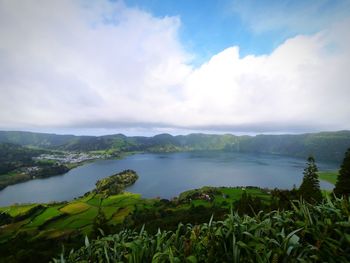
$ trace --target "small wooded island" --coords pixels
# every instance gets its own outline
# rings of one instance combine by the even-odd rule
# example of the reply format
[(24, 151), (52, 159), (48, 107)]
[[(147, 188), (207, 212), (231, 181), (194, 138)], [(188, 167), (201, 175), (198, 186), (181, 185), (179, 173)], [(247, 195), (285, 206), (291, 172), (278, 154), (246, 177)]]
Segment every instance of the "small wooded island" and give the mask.
[(100, 180), (96, 182), (96, 187), (93, 191), (98, 194), (103, 194), (107, 196), (112, 195), (120, 194), (125, 188), (126, 187), (131, 185), (135, 183), (138, 178), (139, 178), (136, 172), (133, 170), (128, 169), (121, 172)]

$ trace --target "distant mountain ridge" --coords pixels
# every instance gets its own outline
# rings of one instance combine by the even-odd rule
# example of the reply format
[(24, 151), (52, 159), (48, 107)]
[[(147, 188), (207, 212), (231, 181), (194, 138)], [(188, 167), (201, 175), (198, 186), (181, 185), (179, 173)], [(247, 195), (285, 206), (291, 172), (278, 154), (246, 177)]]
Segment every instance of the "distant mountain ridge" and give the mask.
[(174, 136), (167, 134), (161, 134), (150, 137), (136, 136), (126, 136), (122, 134), (99, 136), (85, 136), (63, 135), (16, 131), (0, 131), (0, 143), (12, 143), (24, 146), (32, 146), (41, 148), (72, 151), (84, 151), (113, 150), (118, 152), (135, 151), (158, 152), (192, 151), (213, 150), (223, 150), (236, 152), (277, 154), (305, 158), (311, 154), (318, 160), (341, 161), (347, 148), (350, 148), (350, 131), (323, 132), (315, 133), (275, 135), (238, 136), (230, 134), (218, 135), (197, 133), (199, 134), (180, 135)]

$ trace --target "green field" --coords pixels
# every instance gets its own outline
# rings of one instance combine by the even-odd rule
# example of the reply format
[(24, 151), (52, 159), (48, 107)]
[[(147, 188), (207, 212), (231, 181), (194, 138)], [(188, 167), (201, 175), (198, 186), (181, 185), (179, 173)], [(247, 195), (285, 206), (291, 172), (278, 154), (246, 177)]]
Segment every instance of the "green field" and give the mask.
[[(228, 209), (233, 203), (239, 199), (244, 191), (265, 201), (268, 202), (271, 197), (265, 191), (255, 188), (251, 189), (233, 188), (215, 188), (217, 191), (212, 200), (206, 200), (199, 198), (191, 200), (184, 200), (180, 202), (174, 202), (164, 203), (164, 201), (157, 199), (142, 199), (140, 195), (126, 192), (122, 194), (110, 196), (106, 198), (102, 195), (91, 193), (79, 199), (69, 202), (65, 202), (58, 204), (43, 204), (17, 205), (0, 208), (0, 212), (8, 214), (13, 218), (12, 223), (2, 225), (0, 233), (0, 240), (4, 241), (15, 236), (20, 232), (22, 233), (26, 232), (33, 236), (40, 237), (46, 236), (57, 238), (71, 233), (71, 231), (81, 231), (87, 234), (91, 232), (94, 220), (98, 214), (99, 208), (103, 213), (109, 225), (114, 226), (119, 224), (123, 224), (125, 219), (136, 211), (139, 213), (151, 213), (153, 217), (157, 217), (166, 211), (169, 213), (183, 213), (191, 207), (211, 207), (216, 206)], [(170, 221), (173, 220), (170, 216)]]
[(226, 199), (228, 198), (233, 200), (237, 200), (240, 199), (244, 191), (245, 192), (253, 196), (255, 196), (259, 197), (263, 200), (268, 201), (270, 198), (269, 194), (262, 190), (257, 188), (233, 188), (227, 187), (229, 188), (220, 188), (221, 192), (226, 195)]
[[(224, 215), (234, 207), (237, 201), (241, 199), (243, 192), (258, 198), (264, 203), (269, 204), (272, 196), (265, 190), (256, 188), (208, 187), (204, 188), (188, 191), (184, 194), (182, 200), (178, 197), (171, 200), (157, 198), (149, 199), (143, 199), (140, 194), (124, 192), (120, 194), (108, 196), (91, 192), (80, 198), (73, 201), (49, 204), (38, 204), (16, 205), (0, 208), (0, 253), (11, 257), (11, 255), (24, 255), (31, 254), (35, 255), (44, 248), (51, 247), (43, 253), (47, 258), (40, 260), (45, 262), (62, 251), (62, 244), (69, 250), (83, 245), (85, 236), (93, 238), (100, 234), (99, 229), (103, 229), (104, 233), (114, 233), (123, 229), (136, 229), (140, 231), (143, 227), (151, 233), (156, 233), (160, 229), (175, 229), (180, 222), (185, 223), (200, 224), (205, 222), (213, 215), (216, 220), (222, 220)], [(210, 199), (204, 198), (206, 193), (210, 194)], [(103, 224), (97, 219), (104, 217)], [(18, 262), (15, 258), (7, 262)], [(34, 258), (27, 262), (36, 262)], [(33, 250), (28, 252), (28, 247)], [(12, 247), (17, 251), (11, 251)]]
[(62, 214), (59, 210), (58, 207), (47, 207), (44, 211), (33, 219), (30, 223), (25, 226), (29, 228), (32, 227), (38, 227), (45, 223), (46, 221), (50, 220), (55, 217)]
[(0, 207), (0, 212), (4, 212), (9, 214), (10, 216), (14, 217), (25, 214), (26, 213), (33, 208), (37, 206), (37, 204), (30, 204), (26, 205), (15, 205), (7, 207)]
[(87, 204), (83, 202), (73, 202), (61, 208), (60, 211), (67, 214), (77, 214), (82, 212), (90, 208), (90, 205)]
[(0, 208), (0, 213), (8, 214), (13, 218), (12, 223), (6, 224), (2, 224), (0, 232), (0, 240), (5, 241), (14, 237), (20, 232), (23, 233), (25, 232), (37, 237), (41, 237), (45, 236), (58, 238), (60, 236), (64, 236), (72, 232), (68, 230), (84, 230), (84, 233), (88, 233), (91, 231), (93, 222), (97, 215), (101, 203), (101, 209), (111, 225), (119, 224), (133, 211), (136, 204), (142, 205), (142, 203), (148, 204), (138, 194), (126, 193), (122, 194), (105, 198), (99, 195), (91, 194), (68, 203), (37, 205), (39, 204), (21, 205), (17, 205)]
[(322, 172), (322, 171), (318, 173), (320, 181), (321, 180), (326, 181), (334, 185), (336, 184), (337, 179), (338, 175), (338, 171), (332, 171)]

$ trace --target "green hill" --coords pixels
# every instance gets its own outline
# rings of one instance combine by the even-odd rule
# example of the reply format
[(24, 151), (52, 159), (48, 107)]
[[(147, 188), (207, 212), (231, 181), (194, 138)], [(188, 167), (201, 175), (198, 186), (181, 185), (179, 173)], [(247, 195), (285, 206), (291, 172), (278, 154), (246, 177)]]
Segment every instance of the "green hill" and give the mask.
[(38, 156), (39, 154), (43, 152), (44, 151), (30, 149), (22, 146), (10, 143), (0, 143), (0, 174), (3, 174), (11, 171), (17, 168), (21, 167), (25, 165), (29, 165), (33, 164), (32, 156), (33, 157)]
[(4, 188), (9, 185), (15, 184), (21, 182), (27, 181), (34, 178), (43, 178), (55, 175), (66, 173), (69, 169), (66, 165), (58, 164), (53, 161), (35, 160), (34, 158), (44, 153), (48, 153), (49, 151), (44, 149), (30, 148), (11, 143), (0, 143), (0, 190)]
[[(50, 258), (60, 253), (63, 245), (67, 248), (77, 248), (81, 246), (85, 235), (92, 237), (97, 235), (95, 230), (99, 228), (104, 229), (111, 233), (120, 231), (125, 228), (141, 228), (146, 223), (148, 231), (156, 232), (159, 227), (163, 229), (176, 229), (179, 222), (188, 223), (203, 223), (214, 213), (216, 219), (223, 219), (232, 204), (238, 201), (244, 193), (248, 193), (260, 199), (266, 204), (270, 204), (272, 198), (266, 191), (256, 188), (248, 188), (244, 191), (240, 188), (215, 188), (208, 187), (200, 189), (188, 191), (178, 198), (171, 201), (159, 199), (142, 199), (139, 194), (127, 193), (107, 196), (103, 193), (91, 192), (70, 202), (65, 202), (49, 204), (39, 204), (17, 205), (0, 208), (0, 261), (13, 262), (48, 262)], [(103, 217), (102, 222), (95, 219)], [(209, 200), (206, 195), (210, 196)]]
[(79, 136), (69, 135), (61, 135), (41, 133), (37, 133), (20, 131), (0, 131), (0, 143), (3, 142), (18, 144), (24, 146), (34, 146), (43, 148), (52, 147), (56, 147), (65, 144)]
[(138, 151), (155, 152), (191, 151), (214, 150), (222, 150), (238, 152), (259, 153), (277, 154), (305, 158), (311, 154), (318, 160), (322, 160), (340, 162), (344, 155), (346, 149), (350, 147), (350, 131), (326, 132), (291, 135), (268, 135), (246, 136), (237, 136), (229, 134), (221, 135), (199, 134), (194, 134), (173, 136), (168, 134), (162, 134), (151, 137), (145, 137), (139, 136), (129, 137), (121, 134), (101, 136), (85, 136), (63, 135), (25, 132), (0, 131), (0, 142), (11, 143), (15, 143), (24, 146), (32, 146), (57, 150), (72, 151), (97, 151), (128, 152)]

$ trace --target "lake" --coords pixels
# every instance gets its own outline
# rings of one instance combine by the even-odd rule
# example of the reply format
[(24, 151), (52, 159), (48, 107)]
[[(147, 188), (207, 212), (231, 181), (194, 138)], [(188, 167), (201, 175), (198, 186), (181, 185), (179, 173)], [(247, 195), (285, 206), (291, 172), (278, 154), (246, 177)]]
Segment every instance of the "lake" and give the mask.
[[(273, 155), (232, 153), (228, 152), (187, 152), (183, 153), (138, 154), (129, 156), (120, 160), (99, 160), (73, 169), (63, 175), (42, 179), (37, 179), (9, 186), (0, 192), (0, 206), (9, 205), (15, 203), (45, 202), (71, 200), (93, 189), (97, 180), (126, 169), (134, 169), (138, 174), (140, 179), (126, 190), (131, 192), (141, 193), (143, 197), (152, 197), (171, 198), (186, 190), (197, 188), (208, 185), (213, 186), (256, 186), (270, 188), (291, 188), (295, 185), (299, 186), (302, 180), (302, 174), (306, 161), (302, 159)], [(339, 165), (330, 163), (317, 163), (319, 170), (337, 170)], [(332, 189), (334, 185), (321, 181), (321, 189)]]

